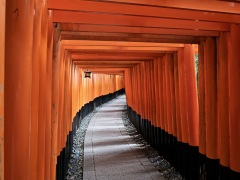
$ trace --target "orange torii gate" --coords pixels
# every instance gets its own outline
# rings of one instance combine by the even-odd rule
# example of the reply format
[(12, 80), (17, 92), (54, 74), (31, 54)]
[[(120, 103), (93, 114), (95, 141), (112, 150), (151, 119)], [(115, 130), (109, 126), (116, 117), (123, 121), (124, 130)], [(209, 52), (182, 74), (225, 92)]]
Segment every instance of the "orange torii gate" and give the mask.
[[(206, 179), (239, 179), (240, 169), (240, 124), (240, 85), (239, 81), (240, 71), (240, 26), (239, 3), (219, 1), (203, 2), (185, 0), (164, 2), (152, 0), (148, 1), (122, 0), (90, 1), (64, 0), (34, 1), (12, 1), (0, 0), (0, 162), (0, 179), (50, 179), (63, 178), (66, 164), (61, 162), (64, 157), (63, 153), (69, 153), (70, 139), (77, 126), (78, 120), (91, 111), (94, 107), (94, 103), (102, 103), (105, 97), (112, 97), (125, 87), (129, 113), (129, 117), (144, 137), (188, 179), (196, 178), (206, 175)], [(194, 62), (195, 49), (193, 43), (198, 43), (198, 56), (199, 60), (198, 81), (196, 80)], [(84, 71), (90, 66), (93, 74), (91, 79), (84, 79)]]
[[(145, 124), (145, 127), (139, 127), (139, 122), (133, 122), (140, 128), (144, 128), (141, 130), (145, 137), (152, 145), (157, 147), (173, 164), (176, 160), (173, 153), (177, 153), (177, 141), (187, 144), (193, 147), (198, 147), (198, 111), (197, 92), (194, 61), (194, 51), (192, 46), (187, 45), (183, 48), (180, 48), (177, 54), (167, 54), (161, 58), (155, 59), (149, 62), (143, 63), (137, 67), (134, 67), (124, 75), (126, 75), (125, 79), (127, 100), (129, 108), (137, 114), (141, 116), (140, 124)], [(156, 137), (156, 128), (160, 128), (159, 136)], [(156, 139), (160, 139), (160, 144), (156, 144), (159, 140)], [(131, 82), (127, 80), (132, 79)], [(136, 91), (132, 91), (133, 88)]]
[[(1, 179), (51, 179), (56, 179), (56, 166), (58, 157), (66, 145), (66, 138), (72, 130), (72, 125), (74, 117), (79, 110), (97, 97), (116, 92), (124, 87), (123, 76), (117, 75), (93, 74), (91, 79), (85, 79), (83, 70), (72, 62), (68, 53), (62, 46), (56, 29), (53, 28), (52, 16), (52, 12), (48, 10), (39, 0), (37, 4), (32, 3), (30, 7), (23, 3), (18, 3), (23, 11), (16, 27), (12, 16), (7, 16), (7, 36), (6, 49), (5, 74), (5, 101), (4, 105), (5, 119), (8, 119), (3, 127), (2, 104), (2, 97), (0, 105), (1, 125), (0, 133), (1, 140), (4, 126), (5, 144), (0, 146), (1, 151)], [(24, 34), (18, 35), (14, 29), (28, 27)], [(0, 92), (1, 98), (3, 93), (2, 78), (2, 68), (0, 81), (1, 85)], [(5, 161), (3, 170), (3, 146), (5, 150)], [(35, 7), (35, 16), (29, 12)], [(14, 53), (11, 52), (13, 46), (17, 47)], [(1, 56), (1, 64), (4, 59)], [(1, 25), (1, 36), (3, 30)], [(6, 172), (3, 178), (3, 171)], [(20, 94), (19, 97), (14, 95)], [(5, 48), (1, 48), (1, 51)]]

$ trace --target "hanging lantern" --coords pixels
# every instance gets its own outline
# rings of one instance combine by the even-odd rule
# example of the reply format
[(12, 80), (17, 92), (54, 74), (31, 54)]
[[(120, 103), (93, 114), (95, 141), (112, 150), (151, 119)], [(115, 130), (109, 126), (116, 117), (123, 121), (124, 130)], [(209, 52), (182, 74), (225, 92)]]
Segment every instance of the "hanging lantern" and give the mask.
[(85, 78), (91, 78), (91, 71), (88, 70), (84, 72), (85, 74)]

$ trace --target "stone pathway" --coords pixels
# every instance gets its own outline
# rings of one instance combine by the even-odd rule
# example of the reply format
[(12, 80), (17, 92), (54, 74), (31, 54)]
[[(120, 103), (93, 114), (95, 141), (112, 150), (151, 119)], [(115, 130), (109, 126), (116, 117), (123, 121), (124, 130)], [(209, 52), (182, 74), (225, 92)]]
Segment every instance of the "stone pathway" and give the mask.
[(153, 180), (164, 180), (163, 176), (159, 172), (144, 154), (142, 151), (140, 146), (136, 144), (128, 134), (122, 120), (123, 114), (125, 112), (126, 100), (126, 96), (119, 96), (118, 98), (103, 105), (93, 117), (89, 125), (85, 136), (84, 147), (84, 158), (83, 179), (86, 180)]

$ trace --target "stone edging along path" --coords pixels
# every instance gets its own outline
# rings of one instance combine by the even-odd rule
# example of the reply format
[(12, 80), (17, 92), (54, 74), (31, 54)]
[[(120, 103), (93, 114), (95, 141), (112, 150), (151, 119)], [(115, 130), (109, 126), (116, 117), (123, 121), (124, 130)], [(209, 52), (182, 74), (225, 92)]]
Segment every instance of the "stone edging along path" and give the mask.
[(68, 170), (65, 179), (68, 180), (82, 180), (83, 178), (83, 169), (84, 145), (84, 140), (87, 128), (88, 128), (89, 123), (94, 115), (97, 113), (97, 110), (94, 111), (88, 115), (81, 121), (79, 129), (76, 131), (76, 135), (73, 138), (73, 148), (69, 163), (68, 164)]

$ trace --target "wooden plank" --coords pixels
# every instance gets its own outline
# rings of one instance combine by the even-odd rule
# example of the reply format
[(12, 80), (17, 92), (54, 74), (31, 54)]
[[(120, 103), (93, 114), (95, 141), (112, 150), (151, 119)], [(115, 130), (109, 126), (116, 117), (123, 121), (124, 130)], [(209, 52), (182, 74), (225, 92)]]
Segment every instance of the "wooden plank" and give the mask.
[(219, 36), (219, 32), (217, 31), (200, 30), (178, 29), (171, 28), (149, 27), (137, 27), (121, 26), (103, 25), (85, 24), (81, 24), (71, 23), (73, 24), (67, 23), (61, 23), (61, 34), (64, 35), (75, 35), (82, 34), (78, 32), (101, 32), (105, 33), (109, 32), (114, 33), (122, 33), (143, 34), (152, 34), (159, 35), (157, 34), (167, 35), (171, 35), (200, 36)]
[[(143, 16), (160, 17), (178, 19), (187, 19), (203, 21), (228, 22), (227, 23), (240, 23), (240, 18), (238, 14), (220, 13), (216, 10), (208, 12), (207, 13), (208, 9), (198, 9), (190, 10), (189, 4), (184, 8), (178, 9), (181, 7), (177, 7), (165, 6), (167, 7), (159, 6), (149, 6), (148, 3), (144, 5), (140, 4), (132, 4), (114, 3), (99, 1), (88, 1), (70, 0), (72, 1), (64, 0), (49, 0), (48, 3), (48, 8), (56, 10), (80, 11), (86, 11), (95, 13), (96, 12), (112, 14), (121, 14), (130, 15)], [(216, 8), (211, 6), (206, 8)], [(206, 4), (205, 2), (200, 4)], [(225, 11), (228, 9), (224, 9)], [(223, 6), (226, 7), (226, 5)], [(199, 6), (196, 7), (199, 8)]]
[(109, 65), (127, 64), (125, 65), (130, 64), (137, 64), (141, 62), (143, 62), (138, 60), (134, 61), (103, 61), (105, 60), (101, 61), (78, 61), (74, 60), (73, 62), (76, 64), (85, 64), (85, 65), (89, 64), (93, 65), (98, 64), (107, 65), (111, 64)]
[(171, 47), (130, 47), (116, 46), (112, 45), (104, 46), (87, 46), (69, 45), (64, 45), (64, 48), (68, 50), (104, 50), (115, 51), (126, 52), (135, 52), (139, 51), (144, 52), (142, 51), (155, 52), (161, 52), (159, 51), (165, 52), (170, 51), (170, 52), (179, 50), (177, 49), (179, 48)]
[(99, 13), (95, 14), (83, 12), (79, 12), (65, 11), (55, 10), (54, 13), (53, 20), (54, 22), (73, 23), (97, 24), (112, 25), (130, 26), (147, 27), (153, 27), (170, 28), (168, 27), (179, 29), (206, 30), (229, 31), (229, 24), (225, 23), (210, 22), (200, 21), (185, 20), (169, 19), (164, 18), (146, 17), (131, 16), (127, 15), (109, 14), (101, 14)]
[(102, 74), (113, 75), (117, 75), (122, 76), (125, 74), (122, 72), (118, 72), (104, 71), (100, 72), (102, 71), (94, 71), (93, 75), (94, 74)]
[(64, 45), (69, 45), (86, 46), (109, 46), (107, 45), (116, 46), (120, 46), (127, 47), (125, 46), (136, 47), (184, 47), (184, 44), (170, 43), (158, 43), (140, 42), (123, 42), (117, 41), (119, 42), (107, 41), (96, 41), (78, 40), (63, 40), (60, 42)]
[[(118, 58), (118, 59), (116, 58), (112, 59), (101, 57), (103, 58), (85, 58), (81, 57), (81, 54), (77, 55), (74, 55), (74, 57), (72, 57), (72, 61), (96, 61), (100, 62), (98, 61), (103, 62), (101, 61), (109, 62), (113, 62), (113, 64), (116, 60), (118, 62), (119, 60), (119, 62), (134, 61), (145, 61), (152, 60), (148, 58), (142, 59), (140, 57), (138, 58), (126, 58), (122, 59)], [(80, 58), (75, 58), (78, 57)]]
[(204, 11), (217, 12), (229, 13), (236, 14), (240, 14), (240, 4), (232, 2), (216, 1), (212, 0), (205, 3), (204, 3), (201, 1), (184, 0), (178, 1), (180, 0), (163, 1), (149, 0), (148, 1), (142, 0), (104, 0), (102, 1), (109, 2), (129, 4), (134, 4), (151, 6), (166, 7), (170, 8), (183, 9), (187, 9)]
[(203, 38), (199, 37), (191, 36), (168, 35), (158, 35), (158, 37), (154, 37), (154, 36), (149, 34), (145, 35), (141, 34), (136, 36), (136, 34), (132, 34), (110, 33), (99, 33), (89, 32), (87, 33), (81, 33), (81, 35), (61, 35), (61, 39), (64, 40), (89, 40), (108, 41), (116, 41), (135, 42), (146, 42), (165, 43), (172, 43), (191, 44), (197, 44)]
[(79, 57), (88, 58), (107, 58), (119, 58), (123, 59), (128, 58), (137, 58), (141, 59), (142, 56), (142, 59), (150, 59), (156, 57), (162, 56), (162, 53), (158, 53), (144, 52), (127, 52), (123, 53), (119, 52), (114, 52), (96, 51), (89, 51), (81, 52), (79, 56), (79, 51), (68, 51), (70, 52), (72, 57), (74, 57), (81, 58)]
[(86, 65), (80, 65), (82, 64), (78, 65), (78, 63), (74, 63), (79, 67), (84, 68), (90, 68), (88, 69), (97, 67), (100, 68), (129, 68), (134, 66), (137, 64), (129, 64), (123, 65), (125, 64), (113, 65), (111, 64), (107, 65), (103, 65), (99, 64), (93, 65), (90, 64)]
[[(93, 67), (90, 69), (89, 70), (91, 70), (91, 72), (96, 72), (94, 71), (99, 72), (125, 72), (123, 71), (128, 70), (128, 68), (124, 68), (114, 67)], [(80, 68), (84, 71), (88, 70), (87, 69), (88, 68)]]

